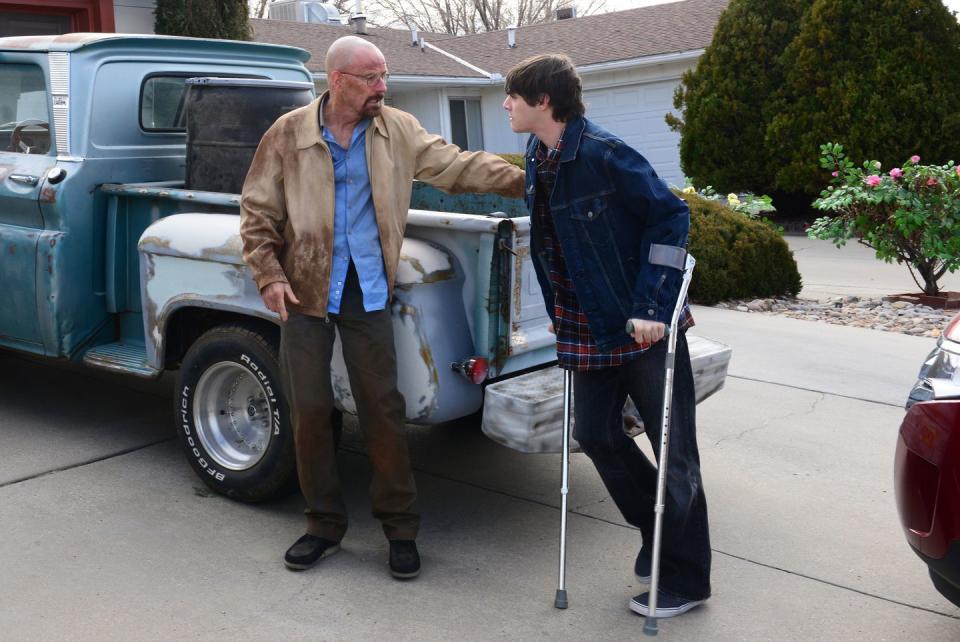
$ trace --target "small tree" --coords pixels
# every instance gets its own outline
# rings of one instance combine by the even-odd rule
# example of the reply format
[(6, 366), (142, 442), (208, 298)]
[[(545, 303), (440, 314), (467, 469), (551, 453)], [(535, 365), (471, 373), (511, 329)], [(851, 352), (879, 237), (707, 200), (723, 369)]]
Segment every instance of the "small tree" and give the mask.
[(244, 40), (251, 40), (251, 30), (249, 20), (249, 8), (247, 0), (157, 0), (155, 13), (155, 30), (157, 34), (221, 39)]
[(920, 165), (921, 156), (915, 155), (901, 165), (883, 173), (880, 161), (867, 160), (860, 169), (848, 159), (841, 144), (829, 143), (821, 146), (820, 166), (833, 172), (833, 182), (814, 203), (815, 208), (834, 213), (833, 217), (818, 218), (808, 232), (811, 237), (832, 240), (839, 247), (855, 235), (861, 243), (874, 249), (878, 258), (888, 262), (906, 263), (915, 282), (928, 296), (940, 293), (938, 281), (945, 273), (960, 270), (960, 169), (951, 161), (944, 165)]
[(776, 181), (778, 189), (817, 194), (823, 183), (823, 175), (816, 165), (820, 141), (842, 139), (851, 157), (877, 159), (887, 166), (915, 153), (934, 162), (944, 162), (956, 153), (956, 144), (960, 137), (960, 64), (956, 63), (960, 46), (960, 26), (941, 0), (815, 0), (802, 20), (799, 34), (783, 53), (782, 66), (787, 71), (784, 84), (770, 106), (773, 117), (767, 132), (767, 147), (777, 168)]
[(810, 0), (732, 0), (719, 19), (713, 39), (695, 68), (685, 73), (674, 95), (674, 106), (682, 112), (682, 119), (670, 114), (665, 118), (672, 129), (681, 133), (680, 155), (683, 172), (697, 185), (712, 185), (724, 192), (768, 192), (773, 190), (776, 170), (764, 141), (770, 117), (767, 100), (782, 84), (784, 73), (779, 60), (782, 53), (798, 32), (800, 20)]
[[(546, 22), (553, 19), (556, 9), (573, 8), (576, 0), (483, 0), (372, 0), (371, 4), (374, 14), (388, 24), (401, 24), (430, 32), (459, 35), (492, 31), (511, 27)], [(605, 6), (605, 0), (581, 0), (575, 4), (579, 16), (600, 12)]]

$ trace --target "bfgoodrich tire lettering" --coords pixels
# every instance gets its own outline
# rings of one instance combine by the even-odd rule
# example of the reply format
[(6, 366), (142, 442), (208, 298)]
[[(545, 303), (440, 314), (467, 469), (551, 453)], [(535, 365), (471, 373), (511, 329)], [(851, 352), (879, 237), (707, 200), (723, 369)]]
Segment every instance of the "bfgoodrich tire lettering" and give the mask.
[(179, 373), (175, 398), (177, 433), (191, 466), (209, 487), (218, 493), (245, 502), (263, 501), (291, 489), (295, 483), (295, 466), (293, 437), (286, 400), (282, 389), (277, 348), (260, 333), (240, 326), (220, 326), (205, 333), (188, 350)]

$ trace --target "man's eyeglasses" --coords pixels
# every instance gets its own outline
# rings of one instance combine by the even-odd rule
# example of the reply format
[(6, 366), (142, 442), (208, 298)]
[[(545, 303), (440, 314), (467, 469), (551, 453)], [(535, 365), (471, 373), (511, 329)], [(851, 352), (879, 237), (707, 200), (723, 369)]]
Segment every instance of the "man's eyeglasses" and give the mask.
[(377, 74), (366, 74), (364, 75), (338, 70), (340, 73), (358, 78), (363, 81), (366, 85), (371, 87), (381, 80), (386, 84), (389, 78), (389, 73), (385, 72)]

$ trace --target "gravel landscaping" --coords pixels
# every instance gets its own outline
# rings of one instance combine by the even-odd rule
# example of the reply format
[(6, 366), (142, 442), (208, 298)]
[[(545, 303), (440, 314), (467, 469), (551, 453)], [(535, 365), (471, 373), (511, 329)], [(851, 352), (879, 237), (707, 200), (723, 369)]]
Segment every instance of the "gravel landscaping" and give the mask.
[(891, 303), (878, 298), (860, 298), (853, 295), (822, 301), (799, 299), (768, 299), (734, 300), (719, 303), (714, 307), (736, 310), (747, 313), (769, 314), (813, 321), (821, 321), (835, 324), (901, 333), (918, 336), (938, 337), (957, 311), (944, 311), (900, 301)]

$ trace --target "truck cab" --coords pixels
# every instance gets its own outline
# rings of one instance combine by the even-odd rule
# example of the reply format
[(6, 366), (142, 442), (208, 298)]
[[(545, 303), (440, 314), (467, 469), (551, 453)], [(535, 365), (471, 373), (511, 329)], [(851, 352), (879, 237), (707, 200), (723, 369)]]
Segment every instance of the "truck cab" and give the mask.
[(309, 57), (306, 51), (289, 47), (225, 41), (112, 34), (70, 34), (58, 36), (15, 37), (0, 40), (0, 242), (5, 260), (0, 261), (0, 283), (4, 284), (0, 314), (0, 345), (50, 357), (75, 358), (91, 346), (123, 339), (129, 346), (144, 341), (139, 284), (123, 266), (136, 263), (136, 248), (118, 246), (123, 241), (109, 225), (108, 197), (97, 188), (106, 183), (183, 180), (185, 159), (184, 100), (186, 79), (198, 76), (256, 78), (313, 82), (303, 63)]

